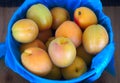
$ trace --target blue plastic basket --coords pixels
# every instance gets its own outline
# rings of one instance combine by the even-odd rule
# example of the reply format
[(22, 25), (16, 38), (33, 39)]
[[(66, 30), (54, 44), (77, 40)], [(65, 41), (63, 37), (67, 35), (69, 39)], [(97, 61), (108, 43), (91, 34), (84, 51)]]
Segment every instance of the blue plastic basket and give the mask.
[[(6, 66), (7, 66), (13, 70), (13, 71), (17, 73), (30, 82), (35, 83), (50, 83), (54, 82), (57, 83), (67, 83), (86, 82), (92, 82), (96, 80), (100, 77), (102, 73), (105, 69), (112, 59), (114, 54), (115, 47), (114, 46), (113, 34), (112, 30), (111, 23), (110, 19), (103, 13), (102, 9), (102, 5), (100, 1), (101, 0), (26, 0), (17, 10), (13, 15), (8, 25), (8, 30), (6, 39), (4, 43), (0, 43), (0, 57), (4, 55), (5, 55), (5, 60)], [(16, 42), (12, 36), (12, 34), (11, 30), (12, 26), (16, 21), (25, 17), (27, 9), (32, 5), (37, 3), (41, 3), (45, 5), (50, 9), (57, 6), (62, 7), (68, 10), (70, 14), (71, 18), (72, 21), (73, 19), (73, 13), (75, 9), (79, 7), (84, 6), (88, 7), (94, 11), (97, 16), (99, 24), (103, 25), (106, 29), (109, 34), (109, 42), (107, 46), (99, 53), (93, 58), (91, 67), (90, 68), (86, 73), (79, 77), (74, 79), (68, 80), (53, 80), (42, 78), (36, 75), (35, 75), (24, 68), (22, 64), (21, 65), (20, 56), (19, 48), (20, 44), (17, 42)]]

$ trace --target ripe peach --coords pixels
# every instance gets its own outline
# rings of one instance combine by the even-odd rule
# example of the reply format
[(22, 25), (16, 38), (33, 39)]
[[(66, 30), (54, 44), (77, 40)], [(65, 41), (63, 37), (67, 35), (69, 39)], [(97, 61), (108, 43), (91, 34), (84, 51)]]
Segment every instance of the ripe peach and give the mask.
[(86, 51), (91, 54), (95, 54), (100, 52), (108, 43), (109, 39), (108, 34), (105, 28), (102, 26), (98, 24), (96, 25), (92, 25), (87, 28), (86, 29), (83, 34), (83, 39), (82, 39), (83, 41), (83, 45)]
[(51, 9), (51, 13), (53, 18), (52, 28), (56, 30), (59, 26), (60, 25), (65, 21), (68, 20), (70, 20), (70, 18), (69, 14), (67, 10), (61, 7), (53, 7), (55, 8)]
[(58, 28), (55, 33), (55, 37), (66, 37), (70, 39), (74, 44), (77, 48), (81, 43), (82, 39), (81, 41), (82, 37), (82, 32), (78, 25), (72, 21), (65, 21), (65, 22), (61, 24)]
[(51, 29), (47, 29), (49, 30), (41, 31), (40, 31), (38, 35), (38, 39), (42, 40), (44, 44), (45, 43), (46, 43), (49, 38), (52, 37), (52, 33)]
[(76, 23), (80, 26), (80, 28), (84, 29), (88, 27), (88, 26), (93, 24), (97, 24), (98, 21), (97, 18), (96, 14), (89, 8), (85, 7), (79, 7), (81, 8), (77, 8), (74, 13), (74, 19)]
[(68, 38), (63, 37), (59, 37), (51, 41), (51, 43), (49, 45), (48, 50), (50, 57), (52, 61), (56, 66), (60, 67), (64, 68), (62, 67), (66, 67), (70, 65), (71, 65), (74, 60), (76, 56), (76, 49), (74, 45), (70, 39)]
[(52, 17), (51, 13), (47, 7), (45, 5), (41, 4), (35, 4), (33, 5), (29, 8), (27, 12), (26, 17), (33, 20), (37, 23), (38, 26), (40, 31), (43, 31), (48, 29), (51, 28), (52, 22)]
[(24, 67), (30, 71), (31, 72), (37, 75), (41, 76), (45, 76), (46, 75), (51, 71), (52, 67), (52, 63), (47, 53), (45, 53), (47, 52), (42, 49), (37, 47), (32, 47), (27, 49), (22, 53), (21, 57), (21, 61)]
[(27, 43), (31, 42), (37, 37), (39, 30), (37, 24), (33, 21), (29, 19), (20, 19), (22, 20), (18, 20), (17, 23), (16, 21), (12, 27), (12, 34), (16, 41), (17, 40), (19, 42), (23, 43)]
[(20, 51), (22, 52), (26, 49), (32, 47), (38, 47), (44, 49), (42, 50), (47, 50), (47, 49), (43, 42), (38, 39), (35, 39), (35, 40), (29, 43), (22, 44), (20, 47)]
[(69, 66), (65, 68), (62, 68), (61, 70), (62, 74), (65, 79), (72, 79), (80, 76), (86, 72), (87, 71), (87, 67), (86, 64), (83, 59), (78, 56), (77, 55), (73, 63)]

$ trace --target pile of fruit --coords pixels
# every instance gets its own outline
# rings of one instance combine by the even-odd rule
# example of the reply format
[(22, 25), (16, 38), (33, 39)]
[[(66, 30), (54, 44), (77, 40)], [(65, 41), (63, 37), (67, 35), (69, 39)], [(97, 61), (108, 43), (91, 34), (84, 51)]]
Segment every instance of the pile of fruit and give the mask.
[(20, 49), (21, 55), (21, 62), (26, 69), (35, 74), (42, 77), (49, 79), (55, 79), (57, 80), (62, 78), (66, 79), (70, 79), (75, 78), (80, 76), (88, 70), (90, 66), (93, 57), (98, 53), (108, 44), (109, 40), (108, 34), (104, 27), (102, 25), (98, 24), (98, 20), (96, 14), (90, 9), (86, 7), (80, 7), (75, 10), (73, 15), (74, 19), (73, 22), (70, 18), (69, 12), (64, 8), (59, 7), (55, 7), (51, 9), (48, 9), (45, 5), (41, 4), (34, 4), (28, 9), (26, 13), (26, 17), (23, 19), (21, 19), (14, 23), (12, 27), (12, 34), (15, 40), (21, 43)]

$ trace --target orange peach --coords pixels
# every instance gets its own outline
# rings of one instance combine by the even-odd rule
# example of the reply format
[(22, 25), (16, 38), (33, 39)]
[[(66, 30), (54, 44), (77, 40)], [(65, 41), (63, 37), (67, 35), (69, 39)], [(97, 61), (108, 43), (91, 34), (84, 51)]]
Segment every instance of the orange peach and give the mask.
[(32, 47), (37, 47), (41, 48), (45, 50), (47, 50), (47, 49), (43, 42), (38, 39), (33, 40), (35, 41), (29, 43), (21, 44), (20, 49), (21, 53), (22, 52), (26, 49)]
[(53, 7), (55, 8), (51, 9), (51, 13), (53, 18), (52, 28), (56, 30), (59, 26), (60, 25), (65, 21), (68, 20), (70, 20), (70, 18), (69, 14), (67, 10), (61, 7)]
[(51, 43), (49, 45), (48, 50), (50, 57), (52, 61), (56, 66), (60, 67), (64, 68), (62, 67), (66, 67), (70, 65), (71, 65), (74, 60), (76, 56), (76, 49), (74, 45), (70, 39), (68, 38), (63, 37), (59, 37), (51, 41)]
[(77, 8), (74, 13), (74, 19), (76, 23), (81, 27), (79, 28), (85, 29), (90, 25), (95, 24), (99, 23), (98, 22), (96, 14), (89, 8), (87, 7), (79, 7), (81, 8)]
[(61, 24), (58, 28), (55, 33), (55, 37), (66, 37), (70, 39), (74, 44), (77, 48), (81, 43), (82, 36), (82, 32), (78, 25), (72, 21), (65, 21), (65, 22)]
[(24, 67), (30, 71), (31, 72), (37, 75), (41, 76), (45, 76), (46, 75), (51, 71), (52, 67), (52, 63), (47, 53), (47, 52), (40, 48), (36, 47), (32, 47), (27, 49), (22, 53), (21, 57), (21, 61)]

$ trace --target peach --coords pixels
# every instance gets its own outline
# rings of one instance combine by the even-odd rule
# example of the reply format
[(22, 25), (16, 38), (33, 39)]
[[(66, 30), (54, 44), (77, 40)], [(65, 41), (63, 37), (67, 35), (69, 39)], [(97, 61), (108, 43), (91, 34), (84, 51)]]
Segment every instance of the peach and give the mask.
[(74, 13), (74, 19), (76, 23), (81, 27), (79, 28), (85, 29), (90, 25), (95, 24), (99, 23), (98, 22), (96, 14), (89, 8), (87, 7), (79, 7), (81, 8), (77, 8)]
[(48, 56), (47, 52), (40, 48), (36, 47), (32, 47), (27, 49), (21, 54), (21, 61), (24, 67), (31, 72), (37, 75), (41, 76), (45, 76), (46, 75), (51, 71), (52, 67), (52, 63), (49, 56)]
[(70, 18), (69, 14), (67, 10), (61, 7), (53, 7), (55, 8), (51, 9), (51, 13), (53, 18), (52, 28), (56, 30), (59, 26), (60, 25), (65, 21), (68, 20), (70, 20)]
[(38, 39), (35, 39), (35, 40), (29, 43), (21, 44), (20, 49), (21, 53), (22, 52), (26, 49), (32, 47), (38, 47), (44, 49), (42, 50), (47, 50), (47, 49), (44, 43)]
[(52, 30), (50, 29), (44, 31), (40, 31), (37, 38), (43, 41), (43, 43), (46, 43), (49, 38), (52, 37)]
[(78, 25), (72, 21), (65, 21), (65, 22), (61, 24), (58, 28), (55, 33), (55, 37), (66, 37), (70, 39), (74, 44), (77, 48), (81, 43), (82, 39), (81, 41), (82, 37), (82, 32)]
[(64, 79), (71, 79), (76, 78), (80, 76), (86, 72), (87, 71), (87, 67), (86, 64), (83, 59), (77, 56), (76, 57), (73, 63), (69, 66), (65, 68), (62, 68), (61, 70), (62, 76), (63, 74)]
[(12, 27), (12, 34), (16, 41), (17, 40), (19, 42), (24, 43), (28, 43), (33, 41), (33, 39), (34, 41), (37, 36), (39, 31), (37, 24), (32, 20), (28, 19), (20, 19), (22, 20), (18, 20), (17, 23), (16, 21)]
[(37, 3), (39, 4), (35, 4), (30, 7), (27, 11), (26, 16), (27, 18), (31, 19), (36, 22), (38, 26), (40, 31), (43, 31), (51, 28), (52, 22), (52, 16), (50, 11), (45, 5), (41, 4)]
[(59, 37), (51, 41), (51, 43), (49, 45), (48, 50), (50, 57), (52, 61), (56, 66), (60, 67), (64, 68), (62, 67), (66, 67), (70, 65), (71, 65), (74, 60), (76, 56), (76, 49), (74, 45), (70, 39), (68, 38), (63, 37)]
[(87, 28), (86, 29), (83, 34), (83, 40), (82, 38), (83, 42), (83, 45), (86, 51), (87, 52), (91, 54), (95, 54), (99, 53), (102, 49), (104, 49), (106, 45), (107, 45), (109, 41), (109, 37), (107, 31), (106, 30), (102, 25), (98, 24), (96, 25), (92, 25)]

